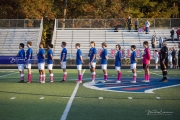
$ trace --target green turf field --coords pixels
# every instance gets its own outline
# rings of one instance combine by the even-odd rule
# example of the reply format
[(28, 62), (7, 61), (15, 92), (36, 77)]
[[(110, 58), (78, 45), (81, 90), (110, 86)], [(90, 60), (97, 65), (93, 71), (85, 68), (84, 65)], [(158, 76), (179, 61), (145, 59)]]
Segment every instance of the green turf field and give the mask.
[[(80, 84), (74, 98), (66, 119), (69, 120), (179, 120), (180, 116), (180, 86), (155, 90), (154, 93), (133, 93), (101, 91), (87, 88)], [(62, 79), (62, 70), (54, 70), (55, 79), (55, 83), (49, 83), (49, 75), (46, 70), (46, 83), (44, 84), (37, 83), (38, 81), (38, 70), (32, 70), (33, 78), (33, 83), (29, 84), (25, 83), (17, 83), (19, 80), (19, 75), (18, 71), (13, 69), (9, 70), (3, 69), (5, 70), (0, 70), (0, 120), (60, 120), (62, 115), (71, 96), (76, 86), (75, 80), (77, 79), (77, 71), (68, 69), (68, 75), (66, 83), (62, 83), (58, 82)], [(180, 70), (169, 70), (169, 78), (180, 78)], [(151, 70), (151, 78), (157, 78), (161, 79), (161, 70)], [(122, 70), (123, 78), (129, 78), (133, 75), (130, 70)], [(86, 70), (83, 77), (83, 83), (88, 82), (87, 78), (91, 78), (90, 70)], [(116, 77), (116, 70), (108, 70), (109, 77)], [(137, 70), (138, 77), (143, 78), (144, 74), (142, 70)], [(102, 78), (103, 75), (101, 70), (97, 70), (97, 78)], [(160, 99), (155, 98), (159, 97)]]

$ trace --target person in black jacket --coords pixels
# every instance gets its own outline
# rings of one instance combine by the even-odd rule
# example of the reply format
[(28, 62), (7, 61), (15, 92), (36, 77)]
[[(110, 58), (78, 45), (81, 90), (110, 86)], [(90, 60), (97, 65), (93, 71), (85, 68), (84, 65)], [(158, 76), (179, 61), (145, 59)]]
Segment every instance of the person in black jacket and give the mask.
[(173, 68), (176, 69), (176, 63), (177, 65), (176, 60), (176, 51), (174, 46), (172, 49), (172, 60)]
[(180, 70), (180, 43), (179, 41), (178, 48), (179, 46), (178, 58), (178, 67)]
[(127, 19), (127, 23), (129, 32), (131, 31), (132, 21), (130, 15)]
[(174, 34), (175, 32), (173, 27), (172, 30), (170, 32), (171, 35), (170, 36), (172, 40), (173, 43), (174, 41)]
[(166, 44), (165, 40), (163, 43), (163, 47), (161, 49), (159, 55), (160, 53), (160, 66), (162, 71), (163, 77), (161, 81), (159, 82), (167, 82), (168, 80), (167, 79), (167, 75), (168, 61), (168, 49), (166, 45)]

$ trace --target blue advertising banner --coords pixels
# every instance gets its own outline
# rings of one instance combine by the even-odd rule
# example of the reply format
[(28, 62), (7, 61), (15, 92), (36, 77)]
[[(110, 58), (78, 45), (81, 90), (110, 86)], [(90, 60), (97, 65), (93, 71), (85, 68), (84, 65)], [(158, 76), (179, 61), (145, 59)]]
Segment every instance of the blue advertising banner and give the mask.
[(29, 61), (26, 59), (21, 59), (20, 57), (14, 56), (0, 56), (0, 64), (26, 64), (30, 62), (32, 63), (30, 64), (37, 64), (37, 57), (34, 57), (33, 55), (33, 59), (30, 61)]

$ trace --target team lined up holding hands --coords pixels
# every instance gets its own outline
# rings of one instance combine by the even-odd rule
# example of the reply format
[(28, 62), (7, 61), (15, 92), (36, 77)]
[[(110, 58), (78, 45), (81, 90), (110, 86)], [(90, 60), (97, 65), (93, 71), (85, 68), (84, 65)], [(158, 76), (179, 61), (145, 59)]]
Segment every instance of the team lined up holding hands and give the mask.
[[(26, 52), (26, 57), (25, 57), (24, 44), (22, 43), (19, 44), (20, 51), (19, 51), (17, 56), (21, 58), (22, 59), (18, 61), (18, 70), (20, 71), (21, 83), (24, 83), (24, 64), (28, 70), (28, 80), (27, 84), (32, 82), (32, 78), (31, 67), (33, 55), (33, 51), (31, 47), (32, 46), (32, 42), (27, 42), (27, 45), (28, 49)], [(37, 55), (38, 60), (39, 78), (39, 82), (41, 83), (45, 83), (45, 77), (46, 79), (45, 70), (45, 59), (46, 59), (45, 55), (45, 51), (43, 47), (43, 43), (39, 43), (39, 51)], [(95, 42), (91, 40), (90, 44), (91, 48), (90, 48), (88, 56), (89, 56), (89, 66), (92, 77), (92, 82), (95, 82), (96, 76), (96, 57), (97, 51), (95, 47)], [(150, 58), (150, 50), (148, 47), (148, 42), (144, 40), (143, 44), (144, 48), (143, 63), (143, 67), (145, 72), (145, 76), (143, 81), (141, 82), (150, 82), (150, 74), (149, 70)], [(100, 45), (102, 45), (102, 51), (100, 55), (101, 59), (101, 68), (104, 74), (104, 82), (107, 82), (108, 80), (107, 64), (108, 58), (107, 44), (104, 42)], [(75, 43), (75, 48), (77, 49), (76, 56), (76, 62), (78, 73), (78, 78), (77, 83), (82, 83), (82, 77), (83, 79), (82, 72), (82, 65), (83, 63), (82, 52), (80, 48), (80, 43)], [(117, 83), (121, 83), (122, 74), (121, 69), (121, 61), (122, 55), (120, 51), (121, 50), (121, 46), (119, 44), (114, 47), (116, 47), (115, 64), (115, 68), (117, 72)], [(62, 42), (61, 46), (62, 48), (61, 54), (60, 57), (60, 63), (61, 67), (63, 70), (63, 80), (60, 82), (65, 82), (67, 77), (66, 64), (67, 51), (66, 46), (66, 42)], [(131, 45), (131, 49), (130, 64), (130, 68), (132, 71), (133, 77), (131, 83), (136, 83), (137, 74), (136, 71), (136, 57), (137, 59), (136, 52), (136, 47), (135, 45)], [(53, 67), (53, 61), (54, 63), (53, 54), (53, 49), (52, 51), (53, 45), (51, 44), (48, 45), (47, 60), (48, 68), (50, 76), (50, 82), (54, 82)], [(24, 58), (26, 62), (26, 63), (23, 62)]]

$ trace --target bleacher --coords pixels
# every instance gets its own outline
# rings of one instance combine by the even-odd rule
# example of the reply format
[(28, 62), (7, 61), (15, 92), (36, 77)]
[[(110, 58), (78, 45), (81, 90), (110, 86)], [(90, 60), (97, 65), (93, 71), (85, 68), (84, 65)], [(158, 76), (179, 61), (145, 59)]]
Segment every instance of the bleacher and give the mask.
[(23, 28), (0, 28), (0, 56), (16, 56), (19, 50), (19, 43), (24, 43), (25, 45), (25, 50), (27, 50), (27, 46), (26, 45), (27, 41), (31, 41), (32, 42), (32, 46), (34, 53), (33, 51), (33, 55), (36, 55), (39, 48), (38, 46), (40, 41), (41, 41), (42, 29), (43, 31), (42, 19), (40, 25), (40, 27)]
[[(120, 44), (123, 50), (124, 49), (125, 50), (125, 54), (127, 54), (127, 49), (130, 49), (131, 44), (132, 45), (136, 45), (137, 49), (141, 49), (139, 50), (143, 51), (143, 42), (145, 41), (149, 41), (149, 46), (151, 49), (151, 39), (153, 35), (156, 35), (157, 39), (157, 43), (160, 35), (161, 36), (164, 38), (165, 41), (165, 38), (170, 38), (170, 29), (165, 30), (161, 29), (151, 29), (149, 33), (149, 34), (135, 32), (135, 31), (130, 32), (127, 30), (119, 30), (118, 32), (114, 32), (114, 30), (59, 30), (57, 29), (54, 36), (55, 36), (53, 41), (54, 45), (54, 53), (55, 57), (59, 57), (61, 50), (61, 43), (62, 41), (66, 41), (67, 43), (68, 54), (68, 58), (75, 58), (76, 53), (75, 44), (79, 42), (81, 45), (81, 49), (83, 53), (83, 57), (86, 58), (87, 58), (88, 51), (90, 47), (89, 45), (90, 41), (95, 41), (96, 43), (96, 47), (97, 49), (101, 49), (101, 44), (102, 42), (106, 42), (108, 45), (107, 49), (108, 49), (109, 56), (111, 56), (111, 50), (114, 49), (116, 44)], [(173, 46), (177, 47), (177, 42), (173, 43), (170, 41), (168, 41), (167, 44), (168, 47), (173, 47)], [(157, 44), (156, 47), (157, 50), (159, 45), (159, 44)], [(153, 48), (151, 52), (151, 53), (153, 57)]]

